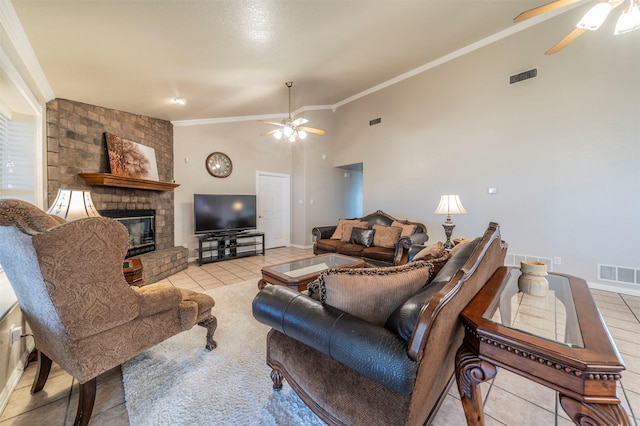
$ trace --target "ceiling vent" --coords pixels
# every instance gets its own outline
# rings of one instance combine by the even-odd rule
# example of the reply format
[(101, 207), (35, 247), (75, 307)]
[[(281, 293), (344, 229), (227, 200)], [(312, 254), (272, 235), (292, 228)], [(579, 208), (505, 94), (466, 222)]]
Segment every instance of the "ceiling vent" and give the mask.
[(537, 77), (538, 70), (539, 69), (536, 68), (526, 71), (513, 75), (509, 76), (509, 84), (513, 84), (533, 78)]

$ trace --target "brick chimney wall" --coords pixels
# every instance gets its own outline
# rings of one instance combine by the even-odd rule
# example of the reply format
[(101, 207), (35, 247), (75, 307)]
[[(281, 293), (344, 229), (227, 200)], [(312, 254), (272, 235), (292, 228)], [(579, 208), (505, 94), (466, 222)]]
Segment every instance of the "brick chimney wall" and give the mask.
[(156, 250), (174, 248), (174, 191), (161, 192), (124, 188), (87, 186), (78, 173), (108, 173), (110, 170), (104, 133), (108, 132), (154, 149), (158, 168), (159, 181), (173, 182), (173, 125), (167, 121), (63, 99), (55, 99), (47, 103), (47, 140), (48, 206), (54, 201), (58, 188), (90, 190), (97, 210), (110, 209), (152, 209), (156, 211)]

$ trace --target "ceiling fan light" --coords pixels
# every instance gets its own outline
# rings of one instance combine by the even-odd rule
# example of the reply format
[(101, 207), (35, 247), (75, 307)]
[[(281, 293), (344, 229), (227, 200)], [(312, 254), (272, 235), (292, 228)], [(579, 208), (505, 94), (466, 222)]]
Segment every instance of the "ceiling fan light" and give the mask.
[(287, 137), (291, 136), (294, 132), (292, 128), (288, 125), (283, 128), (283, 133), (285, 137)]
[(307, 136), (307, 132), (306, 132), (303, 130), (299, 130), (298, 133), (300, 139), (305, 139)]
[(288, 142), (293, 143), (297, 141), (296, 135), (295, 134), (291, 134), (288, 138)]
[(592, 7), (583, 17), (577, 25), (577, 29), (578, 28), (594, 31), (596, 30), (603, 24), (611, 10), (611, 4), (607, 3), (599, 3)]
[(636, 30), (640, 28), (640, 9), (635, 3), (622, 13), (617, 22), (615, 27), (614, 34), (617, 35)]
[(282, 138), (283, 134), (284, 133), (280, 130), (278, 130), (274, 133), (274, 137), (279, 140), (280, 139)]

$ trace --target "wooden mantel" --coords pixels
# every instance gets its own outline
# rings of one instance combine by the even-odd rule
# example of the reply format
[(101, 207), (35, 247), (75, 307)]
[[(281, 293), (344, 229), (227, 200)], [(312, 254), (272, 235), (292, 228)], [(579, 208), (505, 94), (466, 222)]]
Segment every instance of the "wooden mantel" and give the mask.
[(110, 174), (108, 173), (80, 173), (79, 176), (83, 178), (88, 186), (99, 186), (120, 187), (158, 191), (171, 191), (180, 185), (179, 184), (167, 182), (163, 182), (129, 177)]

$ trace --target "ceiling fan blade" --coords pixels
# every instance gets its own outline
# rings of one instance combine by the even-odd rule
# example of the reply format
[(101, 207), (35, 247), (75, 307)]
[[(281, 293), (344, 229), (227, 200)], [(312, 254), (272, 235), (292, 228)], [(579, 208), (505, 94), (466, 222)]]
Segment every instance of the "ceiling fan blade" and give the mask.
[(276, 125), (284, 128), (285, 124), (277, 122), (270, 121), (264, 120), (260, 120), (260, 122), (268, 124)]
[(576, 3), (583, 0), (556, 0), (546, 4), (523, 12), (514, 18), (513, 22), (517, 23), (533, 17)]
[(547, 51), (544, 55), (551, 55), (556, 53), (563, 49), (584, 33), (587, 30), (580, 28), (575, 28), (566, 36)]
[(293, 121), (292, 124), (295, 126), (299, 126), (308, 123), (308, 120), (302, 117), (300, 117)]
[(260, 134), (260, 136), (267, 136), (275, 133), (281, 129), (275, 129), (267, 132), (265, 132)]
[(306, 132), (320, 135), (324, 135), (326, 133), (324, 130), (307, 127), (298, 127), (299, 130), (303, 130)]

